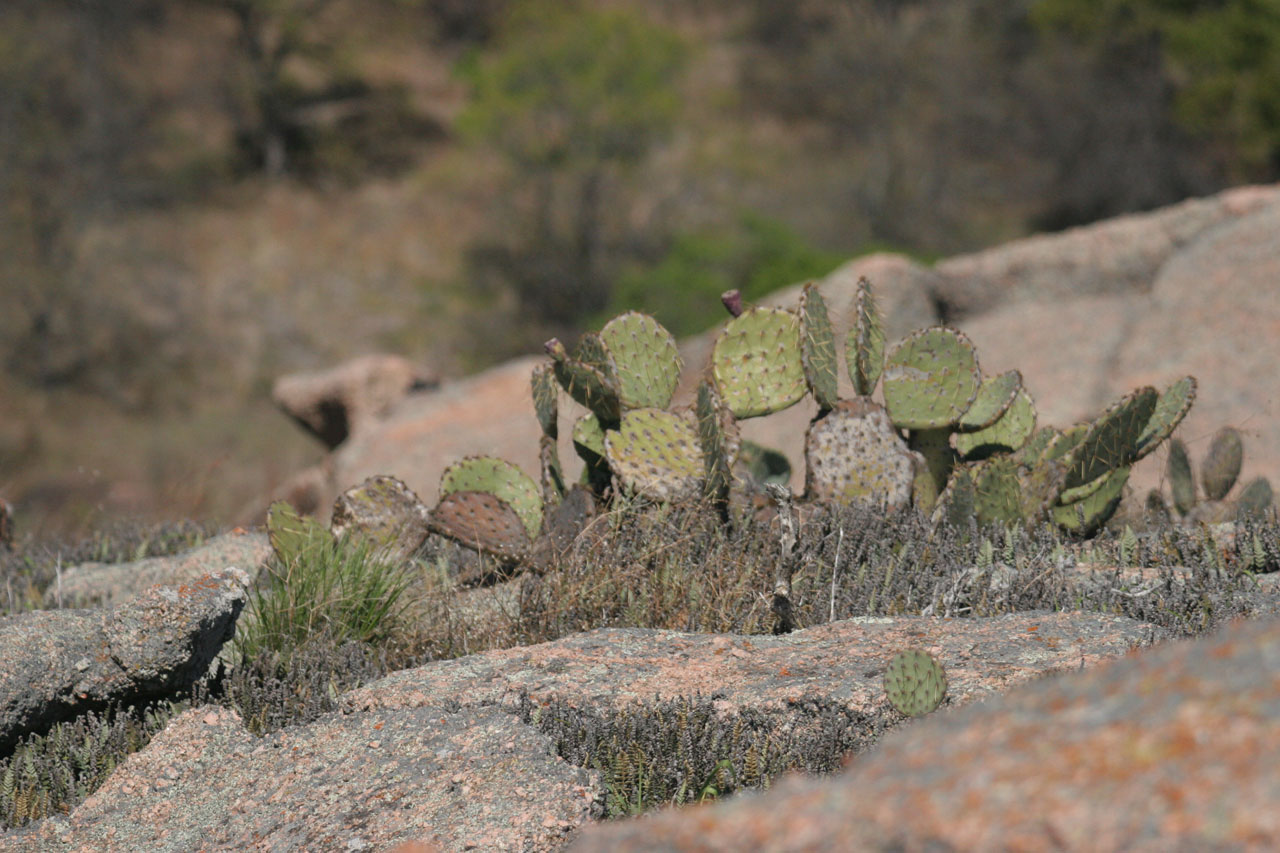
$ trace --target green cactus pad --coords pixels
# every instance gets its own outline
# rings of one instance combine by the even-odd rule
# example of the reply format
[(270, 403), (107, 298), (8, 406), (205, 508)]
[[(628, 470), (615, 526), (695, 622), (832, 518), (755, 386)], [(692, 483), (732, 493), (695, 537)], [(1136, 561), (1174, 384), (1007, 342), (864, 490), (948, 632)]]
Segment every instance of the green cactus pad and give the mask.
[(288, 502), (278, 501), (271, 504), (267, 516), (268, 538), (277, 558), (286, 565), (293, 564), (301, 560), (305, 561), (333, 542), (333, 536), (325, 526), (310, 516), (300, 516)]
[(917, 471), (912, 484), (912, 506), (924, 513), (932, 512), (937, 503), (939, 495), (939, 488), (934, 475), (926, 465), (922, 470)]
[(974, 480), (970, 470), (971, 466), (963, 465), (955, 468), (945, 488), (938, 496), (931, 519), (934, 524), (945, 523), (952, 526), (965, 526), (976, 516), (976, 504), (977, 498)]
[(1245, 486), (1241, 492), (1236, 502), (1239, 514), (1249, 516), (1261, 516), (1268, 512), (1273, 506), (1274, 497), (1271, 485), (1266, 477), (1258, 477)]
[(1047, 461), (1061, 461), (1065, 464), (1069, 462), (1073, 452), (1080, 444), (1089, 431), (1091, 425), (1087, 423), (1081, 423), (1072, 426), (1061, 432), (1054, 435), (1052, 439), (1040, 454), (1041, 459)]
[(894, 656), (887, 667), (884, 678), (884, 688), (891, 705), (902, 714), (914, 717), (930, 713), (938, 708), (946, 695), (948, 684), (944, 669), (932, 656), (922, 649), (907, 649)]
[(559, 503), (566, 491), (566, 487), (559, 458), (556, 439), (549, 435), (540, 436), (539, 454), (541, 489), (544, 510), (552, 508)]
[(1136, 459), (1141, 459), (1147, 456), (1169, 437), (1190, 410), (1196, 397), (1197, 383), (1194, 377), (1186, 376), (1173, 383), (1160, 394), (1155, 410), (1138, 438)]
[(825, 302), (815, 283), (811, 282), (803, 286), (799, 304), (801, 327), (801, 349), (802, 363), (808, 387), (822, 410), (830, 410), (838, 401), (838, 365), (834, 334)]
[(1180, 439), (1174, 438), (1169, 441), (1169, 448), (1166, 471), (1170, 484), (1175, 508), (1180, 515), (1185, 516), (1194, 508), (1197, 502), (1196, 491), (1192, 469), (1185, 445)]
[(732, 481), (732, 469), (740, 441), (732, 414), (724, 407), (714, 383), (708, 379), (699, 384), (696, 397), (695, 408), (699, 441), (703, 454), (705, 469), (704, 475), (707, 493), (712, 497), (726, 497)]
[(946, 327), (932, 327), (913, 332), (893, 347), (886, 356), (882, 387), (885, 404), (895, 426), (910, 429), (938, 428), (955, 424), (970, 407), (980, 386), (980, 372), (972, 344), (963, 333)]
[(462, 490), (443, 495), (436, 508), (432, 510), (429, 524), (433, 531), (474, 550), (510, 559), (520, 559), (528, 550), (530, 543), (526, 527), (517, 511), (508, 503), (490, 492)]
[(583, 459), (590, 464), (603, 459), (605, 454), (604, 430), (601, 426), (599, 419), (593, 414), (589, 413), (584, 415), (576, 421), (573, 429), (572, 438), (575, 448)]
[(1014, 393), (1012, 402), (993, 424), (976, 431), (957, 433), (955, 437), (955, 448), (967, 460), (979, 460), (997, 453), (1007, 453), (1015, 451), (1028, 441), (1035, 430), (1037, 414), (1033, 400), (1023, 387)]
[(1052, 427), (1048, 426), (1037, 429), (1024, 444), (1014, 452), (1013, 456), (1020, 465), (1032, 466), (1040, 462), (1043, 455), (1053, 442), (1058, 439), (1060, 433)]
[(966, 432), (973, 432), (991, 427), (1000, 418), (1013, 403), (1022, 387), (1022, 378), (1020, 372), (1015, 369), (983, 380), (973, 401), (969, 408), (961, 417), (957, 425), (960, 430)]
[(648, 407), (663, 408), (669, 404), (679, 380), (682, 364), (674, 337), (650, 315), (632, 311), (619, 315), (608, 322), (601, 331), (599, 336), (612, 359), (615, 368), (621, 405), (625, 409)]
[(571, 359), (560, 342), (554, 339), (547, 343), (547, 352), (553, 357), (555, 378), (573, 399), (593, 412), (605, 423), (616, 423), (622, 413), (616, 377), (605, 369), (577, 359)]
[(624, 490), (659, 501), (674, 501), (697, 496), (704, 483), (705, 465), (695, 426), (679, 414), (652, 408), (641, 408), (624, 413), (619, 429), (605, 432), (606, 457), (617, 481)]
[(882, 319), (875, 303), (870, 284), (866, 278), (859, 278), (856, 291), (854, 323), (846, 337), (845, 348), (847, 366), (855, 393), (861, 396), (870, 396), (881, 374), (884, 365), (885, 335)]
[(517, 466), (501, 458), (486, 456), (472, 456), (461, 459), (449, 466), (442, 475), (440, 487), (441, 496), (462, 491), (487, 492), (505, 501), (520, 517), (530, 538), (537, 536), (542, 524), (543, 504), (538, 485)]
[(917, 452), (924, 458), (928, 470), (933, 480), (935, 496), (944, 488), (956, 461), (956, 454), (951, 444), (952, 431), (946, 427), (937, 429), (928, 429), (910, 430), (907, 437), (907, 444), (910, 450)]
[(715, 342), (712, 355), (713, 375), (726, 405), (737, 418), (746, 418), (775, 413), (791, 406), (803, 398), (807, 389), (800, 350), (800, 321), (794, 313), (782, 309), (753, 307), (730, 321)]
[(1023, 521), (1022, 486), (1018, 476), (1018, 465), (1009, 456), (996, 456), (974, 464), (970, 471), (975, 488), (974, 513), (979, 524), (1006, 523), (1019, 523)]
[(1065, 529), (1081, 535), (1089, 535), (1101, 527), (1111, 516), (1119, 505), (1130, 470), (1128, 465), (1111, 470), (1103, 475), (1104, 482), (1083, 499), (1072, 503), (1056, 505), (1052, 511), (1052, 519)]
[(1032, 467), (1020, 466), (1016, 469), (1020, 492), (1019, 504), (1021, 517), (1027, 527), (1036, 525), (1048, 519), (1053, 508), (1058, 502), (1066, 476), (1066, 465), (1057, 460), (1040, 460)]
[(911, 499), (915, 475), (926, 466), (918, 454), (911, 452), (896, 431), (883, 408), (862, 396), (852, 400), (840, 401), (832, 411), (812, 421), (807, 431), (805, 452), (806, 466), (805, 488), (806, 498), (843, 504), (859, 501), (882, 503), (892, 507), (905, 506)]
[(1207, 454), (1202, 461), (1200, 471), (1201, 488), (1208, 499), (1216, 501), (1224, 499), (1237, 480), (1242, 466), (1243, 444), (1239, 432), (1231, 427), (1224, 427), (1215, 434)]
[(556, 439), (558, 430), (558, 389), (553, 362), (536, 365), (531, 374), (531, 389), (536, 415), (544, 435)]
[(1068, 490), (1090, 483), (1110, 471), (1130, 465), (1136, 457), (1138, 438), (1153, 414), (1159, 394), (1152, 388), (1144, 387), (1129, 393), (1113, 404), (1088, 426), (1088, 430), (1071, 453), (1064, 489)]

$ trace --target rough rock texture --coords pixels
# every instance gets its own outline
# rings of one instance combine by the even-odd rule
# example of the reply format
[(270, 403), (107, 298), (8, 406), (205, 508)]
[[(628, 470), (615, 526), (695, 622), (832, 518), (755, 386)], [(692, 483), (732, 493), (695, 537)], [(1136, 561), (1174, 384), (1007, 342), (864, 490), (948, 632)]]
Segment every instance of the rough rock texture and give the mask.
[(725, 714), (752, 708), (776, 718), (779, 725), (804, 726), (824, 704), (848, 708), (866, 742), (904, 721), (883, 698), (883, 669), (894, 653), (909, 644), (928, 648), (948, 670), (950, 705), (962, 705), (1054, 671), (1087, 668), (1164, 636), (1160, 630), (1119, 616), (1026, 613), (982, 620), (912, 618), (848, 620), (777, 637), (691, 634), (637, 629), (598, 630), (548, 643), (479, 654), (393, 674), (344, 696), (342, 712), (256, 741), (230, 712), (207, 706), (179, 717), (143, 751), (127, 759), (100, 790), (69, 815), (0, 837), (0, 851), (372, 850), (411, 840), (430, 841), (445, 850), (557, 850), (599, 809), (606, 793), (600, 775), (570, 766), (551, 754), (550, 741), (513, 714), (522, 695), (600, 712), (677, 697), (712, 696)]
[(45, 590), (44, 603), (45, 608), (70, 607), (110, 607), (128, 600), (154, 584), (178, 585), (192, 582), (211, 571), (220, 570), (227, 566), (237, 566), (253, 577), (271, 552), (267, 536), (260, 533), (234, 532), (215, 537), (202, 545), (180, 554), (124, 563), (83, 563), (62, 570), (56, 580)]
[[(1280, 216), (1280, 186), (1240, 188), (1149, 213), (1123, 217), (1053, 235), (1037, 236), (926, 268), (898, 256), (876, 255), (850, 262), (820, 283), (839, 334), (849, 321), (848, 301), (859, 274), (868, 276), (887, 315), (891, 342), (908, 329), (936, 322), (936, 304), (973, 339), (985, 374), (1020, 368), (1045, 424), (1063, 426), (1094, 415), (1119, 395), (1141, 384), (1163, 385), (1189, 372), (1200, 380), (1200, 399), (1179, 434), (1195, 453), (1219, 425), (1233, 424), (1245, 434), (1245, 479), (1280, 471), (1280, 397), (1271, 392), (1280, 343), (1275, 267), (1280, 263), (1280, 241), (1274, 239), (1276, 218)], [(532, 410), (528, 373), (541, 356), (512, 361), (429, 394), (411, 394), (336, 452), (326, 498), (376, 473), (400, 477), (429, 504), (436, 502), (440, 472), (455, 458), (476, 453), (500, 454), (533, 475), (538, 471), (538, 426)], [(809, 398), (779, 414), (742, 423), (742, 437), (783, 451), (793, 464), (792, 489), (803, 488), (803, 433), (818, 407)], [(680, 342), (685, 368), (676, 402), (687, 402), (709, 357), (713, 332)], [(1164, 454), (1157, 452), (1136, 467), (1130, 479), (1138, 498), (1160, 478)], [(578, 459), (563, 428), (559, 453), (570, 479), (578, 475)], [(766, 302), (787, 305), (799, 297), (795, 286), (773, 294)], [(562, 397), (562, 419), (567, 424), (583, 410)], [(841, 395), (852, 394), (842, 369)]]
[(405, 560), (420, 548), (429, 535), (429, 510), (403, 481), (391, 476), (374, 476), (344, 492), (335, 502), (331, 516), (331, 531), (337, 538), (349, 533), (358, 533), (392, 547), (391, 556)]
[(275, 384), (271, 395), (278, 406), (332, 450), (371, 419), (381, 415), (410, 392), (432, 388), (439, 384), (438, 379), (400, 356), (382, 354), (361, 356), (329, 369), (283, 376)]
[(162, 697), (187, 688), (203, 675), (214, 656), (234, 632), (235, 622), (245, 603), (249, 577), (239, 569), (227, 568), (176, 586), (155, 586), (113, 610), (75, 610), (33, 611), (0, 619), (0, 754), (6, 753), (22, 735), (46, 730), (50, 724), (105, 707), (109, 703), (130, 704)]
[(552, 754), (548, 738), (496, 708), (416, 708), (324, 717), (314, 723), (255, 739), (232, 711), (208, 705), (180, 715), (142, 751), (129, 756), (102, 787), (67, 818), (47, 819), (22, 832), (0, 837), (0, 851), (39, 853), (62, 851), (185, 853), (192, 851), (385, 851), (398, 842), (428, 841), (444, 850), (545, 851), (561, 850), (572, 833), (598, 811), (599, 774), (571, 766)]
[(952, 320), (969, 317), (1010, 301), (1068, 301), (1080, 296), (1149, 291), (1154, 278), (1176, 253), (1212, 232), (1216, 227), (1280, 202), (1280, 188), (1273, 186), (1247, 186), (1229, 190), (1209, 198), (1193, 199), (1148, 213), (1128, 215), (1054, 234), (1039, 235), (987, 250), (942, 261), (936, 266), (945, 282), (934, 291)]
[(660, 697), (714, 695), (724, 710), (760, 709), (795, 723), (807, 713), (803, 700), (815, 696), (859, 713), (871, 730), (894, 724), (897, 716), (882, 695), (881, 679), (888, 660), (906, 645), (929, 649), (948, 672), (950, 703), (961, 704), (1055, 670), (1085, 667), (1165, 636), (1162, 631), (1127, 618), (1089, 614), (1024, 613), (985, 619), (965, 620), (918, 617), (857, 619), (840, 621), (776, 637), (697, 634), (643, 629), (601, 629), (538, 645), (493, 651), (399, 672), (345, 695), (342, 707), (355, 711), (437, 706), (455, 696), (515, 709), (523, 691), (536, 701), (566, 700), (578, 707), (619, 708), (637, 702), (653, 704)]
[(572, 849), (578, 853), (637, 851), (867, 851), (1011, 850), (1138, 851), (1273, 850), (1280, 841), (1280, 685), (1280, 620), (1239, 623), (1209, 639), (1168, 644), (1090, 670), (1025, 685), (989, 702), (935, 715), (890, 736), (838, 777), (824, 780), (786, 780), (764, 795), (750, 794), (708, 806), (592, 829)]

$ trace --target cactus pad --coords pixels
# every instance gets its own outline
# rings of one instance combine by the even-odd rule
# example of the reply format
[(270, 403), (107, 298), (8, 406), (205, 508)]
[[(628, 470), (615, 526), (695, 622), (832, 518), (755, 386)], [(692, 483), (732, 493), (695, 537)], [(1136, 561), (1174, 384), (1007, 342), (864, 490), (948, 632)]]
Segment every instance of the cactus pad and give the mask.
[(622, 412), (616, 378), (605, 365), (603, 368), (581, 360), (569, 358), (563, 344), (555, 339), (547, 342), (546, 349), (554, 361), (554, 373), (560, 384), (573, 399), (590, 410), (606, 423), (616, 423)]
[(938, 496), (931, 519), (934, 524), (944, 523), (954, 526), (962, 526), (968, 524), (976, 516), (976, 493), (974, 480), (968, 466), (959, 466), (954, 471), (945, 488)]
[(1239, 511), (1243, 515), (1261, 516), (1272, 508), (1274, 499), (1273, 492), (1270, 482), (1264, 477), (1258, 477), (1251, 481), (1241, 492), (1236, 502)]
[(619, 429), (605, 431), (606, 456), (617, 480), (623, 489), (659, 501), (673, 501), (696, 496), (704, 483), (705, 466), (695, 426), (680, 415), (654, 408), (641, 408), (624, 413)]
[(1153, 388), (1145, 387), (1129, 393), (1108, 408), (1092, 423), (1071, 453), (1064, 489), (1068, 490), (1090, 483), (1111, 471), (1130, 465), (1136, 457), (1138, 439), (1155, 410), (1158, 394)]
[(990, 427), (1000, 418), (1014, 401), (1022, 387), (1022, 377), (1018, 370), (1012, 370), (983, 380), (973, 401), (969, 408), (961, 417), (957, 425), (961, 431), (972, 432)]
[(1033, 466), (1040, 462), (1042, 457), (1053, 442), (1058, 439), (1059, 432), (1052, 427), (1046, 426), (1034, 432), (1030, 438), (1019, 448), (1013, 454), (1014, 458), (1020, 465)]
[(554, 369), (554, 363), (549, 362), (535, 366), (531, 374), (531, 390), (536, 415), (544, 435), (556, 439), (558, 431), (558, 389)]
[(738, 419), (769, 414), (788, 408), (803, 398), (807, 390), (800, 350), (800, 321), (794, 313), (782, 309), (753, 307), (730, 321), (715, 342), (712, 355), (712, 368), (716, 383), (728, 408)]
[(583, 459), (590, 464), (594, 464), (604, 458), (605, 454), (604, 431), (595, 415), (588, 412), (576, 421), (573, 429), (572, 438), (575, 448)]
[(301, 559), (305, 560), (333, 541), (332, 534), (325, 526), (310, 516), (300, 516), (288, 502), (278, 500), (269, 507), (267, 518), (268, 538), (277, 558), (284, 564), (292, 564)]
[(1015, 523), (1023, 521), (1022, 485), (1018, 477), (1018, 466), (1009, 456), (996, 456), (974, 464), (970, 471), (975, 488), (974, 513), (979, 524), (1004, 523)]
[(713, 382), (705, 379), (698, 387), (695, 405), (699, 442), (703, 452), (706, 488), (709, 495), (722, 497), (727, 496), (732, 480), (732, 469), (740, 441), (732, 414), (724, 407)]
[(1201, 487), (1208, 500), (1222, 500), (1234, 485), (1239, 475), (1242, 466), (1243, 446), (1239, 432), (1231, 427), (1224, 427), (1215, 434), (1207, 454), (1202, 461), (1200, 472)]
[(857, 501), (884, 503), (894, 508), (908, 504), (912, 498), (913, 482), (918, 472), (925, 467), (924, 459), (909, 449), (897, 433), (883, 408), (863, 396), (852, 400), (840, 401), (833, 410), (810, 424), (806, 437), (806, 466), (805, 489), (807, 498), (845, 504)]
[(559, 458), (556, 439), (549, 435), (540, 436), (539, 454), (541, 489), (544, 510), (553, 507), (559, 503), (565, 493), (566, 489), (562, 469)]
[(621, 406), (626, 409), (648, 407), (664, 408), (668, 405), (678, 383), (682, 364), (675, 341), (670, 332), (649, 315), (631, 311), (619, 315), (608, 322), (598, 335), (612, 358), (616, 374)]
[(890, 702), (896, 710), (905, 715), (914, 717), (929, 713), (937, 709), (943, 701), (948, 687), (946, 675), (941, 665), (930, 655), (922, 649), (909, 649), (897, 654), (890, 662), (884, 675), (884, 689)]
[(864, 278), (860, 278), (857, 284), (855, 300), (855, 314), (853, 326), (846, 337), (845, 346), (847, 366), (855, 393), (861, 396), (871, 396), (884, 366), (885, 335), (881, 317), (873, 297), (870, 283)]
[(1160, 394), (1154, 412), (1138, 438), (1136, 459), (1144, 458), (1169, 437), (1190, 410), (1196, 397), (1197, 383), (1194, 377), (1186, 376), (1173, 383)]
[(1185, 516), (1196, 506), (1197, 498), (1191, 464), (1184, 444), (1179, 438), (1170, 439), (1166, 471), (1170, 482), (1174, 505), (1180, 515)]
[(908, 448), (918, 453), (923, 457), (934, 484), (934, 496), (944, 488), (956, 460), (956, 454), (951, 444), (951, 429), (945, 428), (912, 430), (908, 434)]
[(1020, 513), (1024, 524), (1030, 527), (1047, 519), (1058, 501), (1065, 480), (1066, 466), (1059, 461), (1049, 460), (1041, 460), (1032, 467), (1018, 466), (1017, 477), (1020, 489)]
[(972, 344), (963, 333), (944, 327), (932, 327), (913, 332), (893, 347), (886, 356), (882, 391), (886, 406), (894, 424), (901, 428), (918, 429), (954, 425), (972, 404), (980, 384), (980, 372)]
[(808, 387), (822, 410), (830, 410), (838, 401), (838, 366), (834, 335), (826, 304), (815, 283), (811, 282), (803, 286), (799, 304), (801, 327), (801, 351), (802, 363)]
[(460, 490), (443, 495), (437, 506), (431, 513), (430, 526), (433, 531), (475, 550), (510, 559), (519, 559), (527, 552), (530, 542), (525, 524), (515, 509), (504, 500), (487, 491)]
[(996, 453), (1006, 453), (1015, 451), (1028, 441), (1035, 430), (1037, 414), (1033, 400), (1024, 388), (1018, 388), (1014, 394), (1012, 402), (993, 424), (973, 432), (958, 433), (955, 437), (955, 448), (966, 460), (976, 460), (986, 458)]
[(1056, 506), (1052, 509), (1052, 518), (1063, 528), (1082, 535), (1088, 535), (1102, 526), (1113, 514), (1123, 495), (1123, 489), (1127, 481), (1130, 469), (1127, 465), (1105, 473), (1100, 484), (1081, 500)]
[(537, 536), (542, 524), (543, 504), (537, 484), (517, 466), (501, 458), (486, 456), (470, 456), (455, 462), (446, 469), (441, 477), (440, 492), (442, 497), (455, 492), (468, 491), (489, 493), (503, 500), (518, 514), (530, 538)]

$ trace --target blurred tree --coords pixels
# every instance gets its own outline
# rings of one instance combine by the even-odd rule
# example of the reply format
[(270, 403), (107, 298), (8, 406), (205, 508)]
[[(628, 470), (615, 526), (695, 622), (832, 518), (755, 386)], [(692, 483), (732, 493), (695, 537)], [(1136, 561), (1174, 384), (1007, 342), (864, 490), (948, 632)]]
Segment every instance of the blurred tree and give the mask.
[(680, 109), (676, 86), (688, 52), (679, 36), (630, 12), (576, 3), (523, 2), (514, 6), (490, 51), (476, 54), (459, 69), (473, 88), (473, 98), (457, 124), (462, 131), (499, 151), (510, 164), (517, 192), (504, 197), (504, 203), (524, 194), (525, 200), (513, 238), (477, 247), (472, 258), (478, 274), (494, 276), (513, 289), (523, 313), (555, 324), (570, 325), (607, 305), (610, 280), (617, 265), (616, 250), (605, 243), (611, 227), (618, 227), (623, 205), (622, 178), (673, 130)]
[(1034, 8), (1034, 19), (1045, 31), (1065, 33), (1093, 47), (1113, 66), (1134, 52), (1156, 52), (1163, 64), (1164, 73), (1176, 91), (1175, 108), (1178, 119), (1189, 130), (1230, 150), (1224, 154), (1234, 180), (1269, 178), (1280, 172), (1280, 0), (1042, 0)]

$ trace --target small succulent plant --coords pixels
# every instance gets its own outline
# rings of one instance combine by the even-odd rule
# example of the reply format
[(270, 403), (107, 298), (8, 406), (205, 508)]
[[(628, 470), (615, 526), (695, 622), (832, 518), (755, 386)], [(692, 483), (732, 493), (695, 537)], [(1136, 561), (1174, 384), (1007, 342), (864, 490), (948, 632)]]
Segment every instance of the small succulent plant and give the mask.
[(884, 678), (884, 687), (887, 697), (894, 708), (904, 715), (915, 717), (930, 713), (938, 708), (946, 694), (948, 685), (944, 669), (929, 653), (920, 649), (908, 649), (896, 654), (887, 667)]

